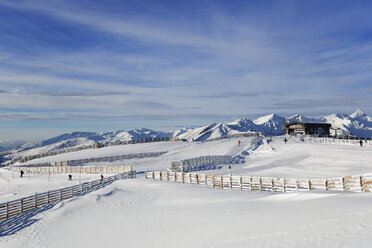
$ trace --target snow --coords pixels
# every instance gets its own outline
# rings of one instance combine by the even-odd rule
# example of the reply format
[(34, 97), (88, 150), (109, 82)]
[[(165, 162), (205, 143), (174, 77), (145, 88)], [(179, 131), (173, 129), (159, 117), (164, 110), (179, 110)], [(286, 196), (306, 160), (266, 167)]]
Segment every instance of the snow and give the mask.
[(366, 114), (362, 111), (359, 109), (358, 108), (355, 112), (350, 115), (350, 117), (354, 118), (361, 117), (363, 118), (366, 117)]
[[(242, 118), (231, 122), (212, 123), (208, 125), (196, 128), (184, 128), (170, 132), (163, 132), (142, 128), (126, 131), (121, 130), (114, 132), (76, 132), (65, 134), (46, 140), (39, 142), (30, 142), (25, 144), (17, 150), (9, 151), (0, 156), (0, 160), (9, 160), (13, 158), (17, 158), (44, 153), (57, 151), (65, 148), (83, 146), (92, 146), (98, 143), (106, 143), (160, 137), (173, 137), (190, 141), (205, 141), (236, 134), (251, 132), (267, 133), (269, 135), (282, 135), (284, 131), (283, 122), (283, 117), (276, 114), (271, 114), (252, 120)], [(297, 114), (285, 119), (285, 122), (298, 121), (316, 123), (330, 123), (332, 127), (331, 133), (334, 134), (334, 129), (338, 129), (338, 135), (346, 134), (364, 138), (372, 138), (372, 118), (368, 116), (359, 109), (350, 115), (344, 114), (335, 114), (320, 118), (310, 118)], [(10, 149), (18, 146), (5, 146)], [(0, 141), (0, 151), (7, 148), (1, 148), (1, 142)]]
[[(372, 194), (362, 193), (319, 191), (284, 193), (254, 192), (229, 189), (225, 190), (209, 188), (204, 186), (156, 181), (144, 179), (143, 174), (139, 174), (137, 179), (116, 181), (108, 186), (85, 195), (60, 202), (47, 209), (43, 209), (15, 219), (0, 231), (0, 247), (64, 247), (234, 247), (369, 247), (372, 240)], [(237, 146), (237, 139), (230, 139), (205, 142), (164, 142), (107, 147), (103, 149), (81, 151), (57, 156), (94, 155), (97, 151), (108, 154), (168, 150), (167, 154), (154, 158), (133, 160), (133, 167), (138, 171), (150, 169), (157, 170), (169, 168), (171, 160), (196, 157), (202, 155), (231, 155), (235, 157), (232, 170), (234, 175), (269, 176), (293, 178), (324, 178), (359, 174), (372, 172), (372, 146), (362, 147), (350, 144), (324, 144), (304, 143), (291, 138), (287, 144), (283, 143), (284, 136), (261, 140), (257, 143), (252, 142), (252, 138), (241, 138), (242, 146)], [(20, 195), (34, 191), (48, 190), (49, 181), (41, 177), (46, 175), (12, 179), (10, 173), (1, 168), (1, 194), (15, 192)], [(53, 175), (53, 183), (55, 187), (67, 186), (66, 178)], [(209, 174), (227, 174), (229, 164), (223, 164), (220, 169), (204, 171)], [(19, 187), (21, 180), (25, 181), (29, 188)], [(42, 159), (55, 159), (56, 156)]]
[(48, 174), (44, 175), (26, 175), (22, 178), (20, 178), (20, 174), (17, 172), (12, 172), (4, 169), (0, 169), (0, 202), (4, 202), (18, 199), (24, 197), (29, 196), (34, 194), (57, 189), (63, 187), (69, 187), (77, 184), (91, 181), (99, 179), (101, 175), (83, 174), (73, 174), (73, 180), (69, 181), (66, 174), (51, 174), (50, 179)]
[(263, 116), (254, 120), (253, 122), (258, 125), (261, 125), (271, 121), (272, 119), (276, 119), (278, 117), (279, 119), (279, 116), (278, 116), (274, 114), (268, 114), (270, 115)]

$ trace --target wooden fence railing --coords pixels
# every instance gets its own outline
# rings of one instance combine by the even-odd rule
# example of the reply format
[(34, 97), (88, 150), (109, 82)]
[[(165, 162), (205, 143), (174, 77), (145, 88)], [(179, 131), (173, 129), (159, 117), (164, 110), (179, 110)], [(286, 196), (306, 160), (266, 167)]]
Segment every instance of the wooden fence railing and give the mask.
[(27, 167), (29, 166), (21, 167), (6, 167), (6, 169), (12, 170), (18, 172), (22, 170), (26, 174), (58, 174), (75, 173), (80, 174), (78, 173), (93, 174), (116, 174), (128, 172), (132, 171), (132, 166), (128, 165), (129, 166), (59, 166), (37, 167)]
[(367, 192), (372, 192), (372, 173), (360, 175), (322, 179), (290, 179), (282, 178), (260, 177), (243, 176), (217, 175), (194, 173), (175, 172), (163, 171), (145, 172), (145, 178), (166, 181), (205, 185), (204, 186), (222, 189), (237, 189), (253, 191), (284, 192), (306, 191), (313, 190), (333, 190), (344, 191)]
[(208, 156), (203, 156), (194, 158), (179, 160), (181, 161), (172, 161), (171, 164), (171, 170), (175, 172), (189, 172), (195, 168), (195, 167), (203, 165), (209, 165), (221, 163), (231, 162), (232, 160), (232, 156), (228, 155), (210, 155)]
[(135, 140), (123, 141), (104, 143), (96, 143), (91, 145), (75, 147), (68, 148), (50, 152), (43, 153), (21, 157), (16, 157), (12, 159), (11, 164), (13, 164), (17, 162), (22, 161), (26, 162), (35, 159), (50, 156), (54, 156), (54, 155), (72, 152), (89, 149), (96, 149), (98, 145), (100, 148), (104, 147), (122, 145), (132, 144), (143, 143), (158, 142), (167, 141), (171, 141), (174, 139), (171, 137), (160, 137), (158, 138), (151, 138), (139, 139)]
[(360, 145), (360, 141), (362, 141), (362, 146), (368, 146), (372, 145), (372, 140), (369, 138), (344, 138), (326, 137), (322, 137), (302, 136), (292, 136), (302, 141), (313, 143), (322, 143), (341, 144), (351, 144)]
[(122, 161), (137, 158), (143, 158), (154, 157), (162, 155), (168, 152), (166, 151), (163, 151), (159, 152), (154, 152), (142, 153), (128, 154), (112, 156), (96, 157), (73, 160), (69, 160), (56, 162), (50, 162), (34, 164), (27, 164), (23, 166), (36, 167), (57, 166), (80, 166), (97, 163), (109, 163), (117, 161)]
[(80, 184), (73, 186), (50, 191), (41, 193), (15, 200), (3, 203), (0, 204), (0, 222), (17, 215), (51, 203), (60, 201), (76, 196), (80, 195), (84, 193), (89, 190), (105, 185), (119, 179), (127, 179), (136, 177), (136, 171), (131, 171), (104, 178), (101, 180), (97, 180)]

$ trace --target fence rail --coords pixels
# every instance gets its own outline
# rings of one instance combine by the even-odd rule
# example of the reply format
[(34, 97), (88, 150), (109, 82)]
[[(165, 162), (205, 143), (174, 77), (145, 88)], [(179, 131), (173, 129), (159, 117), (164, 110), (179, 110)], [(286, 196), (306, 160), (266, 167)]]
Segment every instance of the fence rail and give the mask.
[(177, 172), (189, 172), (195, 168), (195, 167), (203, 165), (207, 165), (223, 163), (230, 162), (232, 161), (232, 156), (228, 155), (212, 155), (208, 156), (204, 156), (176, 161), (171, 162), (171, 170)]
[(372, 173), (368, 174), (349, 176), (324, 179), (291, 179), (281, 178), (261, 177), (220, 175), (216, 175), (195, 173), (173, 172), (167, 172), (151, 171), (145, 173), (145, 178), (150, 179), (183, 183), (198, 184), (220, 189), (236, 189), (254, 191), (283, 192), (308, 191), (313, 190), (329, 190), (361, 192), (372, 192)]
[(141, 158), (154, 157), (162, 155), (167, 153), (167, 151), (162, 151), (160, 152), (138, 153), (132, 154), (128, 154), (112, 156), (98, 157), (89, 158), (74, 160), (70, 160), (55, 162), (50, 163), (48, 162), (44, 163), (32, 164), (25, 165), (25, 166), (32, 167), (38, 167), (59, 166), (79, 166), (86, 165), (94, 163), (105, 163), (119, 161), (127, 160), (137, 158)]
[(18, 172), (23, 171), (27, 174), (57, 174), (74, 173), (97, 174), (117, 174), (132, 171), (132, 166), (129, 165), (125, 166), (59, 166), (37, 167), (7, 167), (7, 169)]
[(134, 140), (116, 142), (102, 143), (98, 143), (86, 146), (74, 147), (55, 151), (51, 152), (42, 153), (34, 155), (19, 157), (12, 160), (11, 163), (12, 164), (23, 161), (23, 162), (27, 162), (34, 159), (61, 154), (72, 152), (89, 149), (93, 149), (111, 146), (131, 144), (157, 142), (167, 141), (171, 141), (173, 137), (161, 137), (157, 138), (149, 138)]
[(37, 208), (51, 203), (60, 201), (76, 196), (80, 195), (90, 190), (98, 187), (107, 185), (107, 184), (119, 179), (127, 179), (136, 177), (136, 171), (131, 171), (104, 178), (101, 180), (97, 180), (80, 184), (73, 186), (50, 191), (41, 193), (15, 200), (3, 203), (0, 204), (0, 222), (17, 215)]
[(219, 137), (213, 138), (206, 140), (207, 142), (210, 141), (214, 141), (224, 139), (232, 138), (247, 137), (256, 137), (260, 136), (260, 133), (258, 132), (253, 132), (254, 131), (250, 132), (240, 133), (234, 134), (230, 134)]
[(322, 137), (304, 136), (292, 136), (302, 141), (314, 143), (326, 143), (345, 144), (353, 144), (360, 145), (361, 140), (363, 146), (368, 146), (372, 145), (372, 140), (369, 138), (344, 138), (326, 137)]

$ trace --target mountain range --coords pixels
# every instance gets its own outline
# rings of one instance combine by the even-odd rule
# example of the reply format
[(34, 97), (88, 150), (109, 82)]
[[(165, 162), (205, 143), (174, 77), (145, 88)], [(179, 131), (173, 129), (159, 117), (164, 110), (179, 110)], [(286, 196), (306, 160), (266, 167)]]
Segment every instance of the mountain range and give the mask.
[(63, 134), (40, 142), (0, 142), (0, 151), (7, 155), (7, 159), (10, 159), (13, 155), (22, 156), (54, 151), (66, 148), (104, 143), (142, 139), (156, 137), (172, 137), (190, 141), (204, 141), (230, 135), (249, 132), (260, 132), (275, 136), (284, 134), (284, 124), (292, 121), (329, 123), (332, 124), (332, 130), (337, 129), (339, 134), (350, 135), (365, 138), (372, 138), (372, 118), (368, 116), (359, 109), (350, 115), (346, 114), (334, 114), (319, 118), (309, 118), (298, 114), (287, 118), (274, 114), (263, 116), (254, 120), (246, 119), (240, 119), (230, 122), (212, 123), (206, 126), (195, 128), (184, 128), (171, 132), (162, 132), (144, 128), (136, 129), (130, 131), (100, 132), (76, 132)]

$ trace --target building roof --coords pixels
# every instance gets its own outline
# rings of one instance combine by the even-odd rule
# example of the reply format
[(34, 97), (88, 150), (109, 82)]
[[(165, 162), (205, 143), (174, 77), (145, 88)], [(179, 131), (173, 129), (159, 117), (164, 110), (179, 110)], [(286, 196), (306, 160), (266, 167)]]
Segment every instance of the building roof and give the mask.
[(316, 126), (327, 127), (331, 127), (331, 124), (327, 123), (311, 123), (296, 121), (291, 121), (293, 122), (286, 123), (285, 126), (287, 128), (292, 125), (302, 125), (307, 127)]

